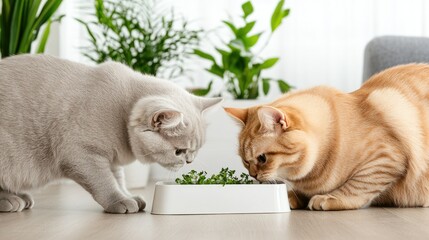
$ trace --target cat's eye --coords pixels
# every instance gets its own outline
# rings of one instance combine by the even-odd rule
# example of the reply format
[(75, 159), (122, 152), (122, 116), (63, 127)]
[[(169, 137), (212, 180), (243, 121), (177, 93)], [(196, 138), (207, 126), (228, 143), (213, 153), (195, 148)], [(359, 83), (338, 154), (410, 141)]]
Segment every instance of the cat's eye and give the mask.
[(176, 149), (175, 151), (175, 155), (178, 156), (183, 155), (181, 154), (186, 154), (187, 150), (185, 149)]
[(262, 154), (258, 156), (257, 159), (258, 163), (262, 164), (266, 163), (266, 155), (264, 154)]

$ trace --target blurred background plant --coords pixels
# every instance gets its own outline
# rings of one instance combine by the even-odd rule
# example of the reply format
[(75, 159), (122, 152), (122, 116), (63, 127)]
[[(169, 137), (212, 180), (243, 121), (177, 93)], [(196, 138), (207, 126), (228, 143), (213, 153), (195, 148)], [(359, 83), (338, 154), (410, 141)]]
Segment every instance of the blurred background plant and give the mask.
[(95, 63), (100, 63), (110, 60), (124, 63), (139, 72), (165, 78), (174, 78), (183, 74), (185, 70), (184, 64), (187, 58), (191, 55), (193, 50), (199, 43), (201, 30), (193, 30), (188, 27), (188, 22), (182, 17), (177, 17), (173, 9), (167, 9), (159, 5), (160, 1), (150, 0), (141, 1), (135, 0), (94, 0), (95, 12), (91, 13), (93, 20), (88, 22), (82, 20), (78, 20), (84, 25), (89, 36), (89, 45), (83, 48), (82, 54)]
[[(49, 37), (51, 24), (53, 22), (60, 21), (64, 15), (54, 17), (55, 13), (61, 4), (63, 0), (47, 0), (42, 2), (42, 0), (2, 0), (1, 3), (0, 26), (0, 48), (1, 58), (23, 53), (43, 53)], [(39, 39), (37, 49), (33, 51), (33, 43), (37, 40)], [(38, 39), (39, 32), (42, 31), (40, 38)]]
[[(265, 59), (259, 55), (268, 44), (274, 32), (281, 24), (283, 19), (289, 15), (290, 9), (284, 9), (284, 0), (280, 0), (276, 6), (272, 14), (271, 19), (270, 34), (265, 43), (259, 51), (255, 51), (255, 46), (258, 42), (263, 32), (255, 33), (251, 33), (256, 21), (249, 20), (249, 16), (253, 13), (254, 8), (250, 0), (241, 5), (243, 14), (241, 17), (243, 24), (236, 24), (231, 21), (223, 21), (233, 34), (233, 38), (225, 44), (223, 48), (216, 47), (216, 54), (222, 60), (218, 63), (216, 60), (216, 56), (198, 49), (194, 50), (194, 54), (211, 62), (211, 67), (206, 70), (224, 81), (226, 89), (235, 99), (257, 99), (260, 95), (260, 88), (266, 96), (269, 91), (272, 82), (276, 82), (281, 92), (284, 93), (290, 90), (291, 86), (286, 82), (281, 79), (276, 79), (263, 76), (262, 72), (273, 67), (280, 59), (276, 57)], [(211, 90), (213, 82), (211, 81), (206, 89), (197, 89), (192, 92), (197, 95), (207, 95)]]

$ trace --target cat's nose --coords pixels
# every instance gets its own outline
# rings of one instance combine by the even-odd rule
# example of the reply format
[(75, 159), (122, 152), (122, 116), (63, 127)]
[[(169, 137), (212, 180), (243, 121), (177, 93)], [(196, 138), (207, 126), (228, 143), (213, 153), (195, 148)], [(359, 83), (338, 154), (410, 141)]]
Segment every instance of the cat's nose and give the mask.
[(194, 154), (187, 154), (186, 157), (186, 163), (188, 164), (192, 163), (192, 162), (194, 159)]
[(257, 173), (257, 169), (254, 168), (256, 167), (251, 166), (249, 169), (249, 175), (254, 178), (256, 179), (258, 174)]

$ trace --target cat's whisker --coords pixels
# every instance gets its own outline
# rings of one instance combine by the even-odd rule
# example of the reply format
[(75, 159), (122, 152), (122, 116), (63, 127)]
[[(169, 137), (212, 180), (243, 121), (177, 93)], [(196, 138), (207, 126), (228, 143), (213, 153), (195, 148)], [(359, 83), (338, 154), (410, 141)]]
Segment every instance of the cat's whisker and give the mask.
[(270, 175), (266, 174), (262, 175), (260, 178), (265, 180), (263, 182), (270, 184), (276, 184), (276, 181), (274, 177)]
[(170, 151), (173, 151), (171, 150), (166, 150), (164, 151), (150, 152), (143, 155), (138, 156), (140, 157), (144, 157), (155, 154), (161, 154), (166, 153)]
[(202, 167), (200, 168), (202, 172), (204, 170), (206, 169), (210, 169), (210, 167), (206, 164), (204, 163), (206, 162), (199, 161), (194, 163), (197, 165), (199, 165)]
[(167, 176), (168, 174), (167, 179), (167, 181), (174, 181), (174, 179), (172, 179), (172, 175), (174, 174), (172, 170), (169, 170)]
[(276, 177), (276, 180), (281, 182), (285, 184), (286, 184), (288, 191), (290, 191), (294, 194), (297, 199), (299, 199), (297, 194), (290, 183), (286, 180), (280, 177)]
[(276, 184), (276, 180), (272, 179), (269, 179), (269, 183), (272, 184)]

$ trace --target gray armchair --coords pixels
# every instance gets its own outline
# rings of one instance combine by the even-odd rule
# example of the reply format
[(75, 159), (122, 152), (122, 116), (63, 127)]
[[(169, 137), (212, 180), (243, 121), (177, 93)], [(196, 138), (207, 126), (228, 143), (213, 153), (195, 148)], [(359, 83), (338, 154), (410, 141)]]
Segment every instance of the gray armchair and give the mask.
[(413, 63), (429, 63), (429, 38), (419, 37), (386, 36), (374, 38), (366, 46), (364, 56), (363, 83), (374, 74), (390, 67), (402, 64)]

